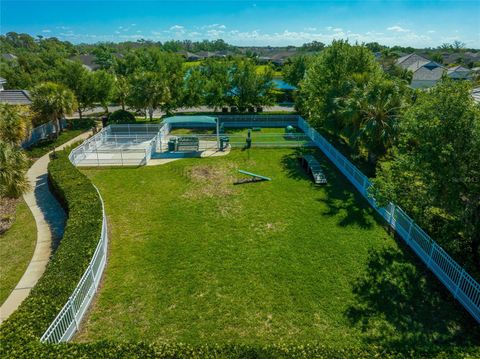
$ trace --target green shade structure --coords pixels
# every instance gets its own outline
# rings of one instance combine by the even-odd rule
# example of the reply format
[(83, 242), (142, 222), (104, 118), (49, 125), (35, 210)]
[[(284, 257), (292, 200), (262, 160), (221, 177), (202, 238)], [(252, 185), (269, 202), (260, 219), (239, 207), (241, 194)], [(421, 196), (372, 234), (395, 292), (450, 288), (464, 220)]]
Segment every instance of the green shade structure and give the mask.
[(183, 123), (200, 124), (211, 124), (216, 125), (217, 123), (217, 119), (216, 117), (206, 116), (171, 116), (173, 117), (169, 117), (165, 118), (162, 122), (164, 123), (175, 124)]
[(218, 118), (209, 116), (173, 116), (165, 118), (162, 122), (164, 124), (186, 124), (184, 125), (193, 124), (209, 124), (216, 125), (217, 148), (220, 148), (219, 127), (219, 122)]

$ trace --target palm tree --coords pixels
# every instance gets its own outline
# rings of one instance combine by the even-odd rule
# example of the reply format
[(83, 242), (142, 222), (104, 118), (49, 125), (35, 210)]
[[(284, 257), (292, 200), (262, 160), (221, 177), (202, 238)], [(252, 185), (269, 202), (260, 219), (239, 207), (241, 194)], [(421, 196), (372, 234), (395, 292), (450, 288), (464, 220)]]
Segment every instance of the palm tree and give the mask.
[(41, 116), (49, 121), (55, 121), (58, 134), (60, 131), (60, 126), (59, 119), (64, 116), (72, 113), (76, 111), (77, 103), (73, 92), (65, 86), (63, 85), (51, 82), (47, 82), (36, 86), (32, 92), (32, 99), (33, 97), (32, 106), (33, 110)]
[(25, 175), (29, 162), (24, 152), (14, 145), (0, 140), (0, 197), (9, 197), (16, 198), (18, 197), (29, 188), (29, 183)]
[(378, 157), (383, 155), (393, 146), (397, 139), (398, 131), (399, 115), (405, 104), (405, 86), (403, 81), (387, 79), (382, 76), (377, 76), (367, 80), (364, 78), (359, 82), (342, 102), (341, 111), (343, 113), (347, 123), (350, 127), (351, 143), (357, 146), (363, 145), (368, 151), (368, 161), (375, 166)]
[(7, 104), (0, 104), (0, 140), (11, 144), (18, 145), (26, 138), (31, 122), (31, 114), (26, 110), (20, 106), (16, 106)]

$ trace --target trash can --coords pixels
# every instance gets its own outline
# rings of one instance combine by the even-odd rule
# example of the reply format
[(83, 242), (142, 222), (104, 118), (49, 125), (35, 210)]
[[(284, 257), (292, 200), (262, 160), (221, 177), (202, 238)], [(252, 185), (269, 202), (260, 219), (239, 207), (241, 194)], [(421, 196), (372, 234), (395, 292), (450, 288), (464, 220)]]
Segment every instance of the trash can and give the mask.
[(223, 151), (227, 146), (228, 148), (229, 141), (229, 137), (225, 136), (221, 137), (220, 138), (220, 151)]
[(108, 117), (107, 116), (103, 116), (101, 117), (102, 123), (102, 128), (103, 128), (107, 127), (108, 123), (107, 124), (108, 120)]
[(172, 139), (168, 141), (168, 151), (170, 152), (175, 151), (176, 141)]

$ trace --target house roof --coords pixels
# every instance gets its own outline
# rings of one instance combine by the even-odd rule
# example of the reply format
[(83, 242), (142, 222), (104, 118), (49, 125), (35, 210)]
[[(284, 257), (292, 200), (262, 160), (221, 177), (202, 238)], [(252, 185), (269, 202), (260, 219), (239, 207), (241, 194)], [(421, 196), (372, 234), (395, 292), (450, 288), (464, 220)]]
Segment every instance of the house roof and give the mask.
[(3, 84), (7, 82), (6, 79), (0, 77), (0, 84)]
[(0, 55), (6, 60), (12, 60), (17, 59), (17, 56), (13, 54), (8, 53), (4, 53)]
[(474, 88), (471, 93), (474, 100), (478, 103), (480, 103), (480, 87), (476, 87), (478, 88)]
[(426, 64), (431, 62), (431, 61), (421, 56), (414, 53), (398, 58), (396, 62), (397, 65), (405, 69), (407, 69), (414, 72), (415, 71), (422, 66)]
[(26, 90), (2, 90), (4, 91), (0, 91), (0, 103), (5, 103), (15, 105), (28, 105), (32, 103), (30, 95), (28, 91)]
[(84, 66), (93, 71), (94, 70), (98, 69), (100, 67), (99, 65), (95, 63), (96, 58), (94, 55), (88, 54), (83, 54), (75, 56), (74, 56), (70, 58), (70, 60), (75, 61), (80, 61)]
[(412, 78), (412, 81), (416, 80), (425, 81), (437, 81), (441, 79), (445, 71), (444, 67), (439, 66), (435, 67), (430, 67), (422, 66), (415, 71)]
[(448, 70), (447, 69), (448, 73), (457, 72), (470, 72), (470, 69), (466, 68), (462, 66), (457, 66), (450, 68)]

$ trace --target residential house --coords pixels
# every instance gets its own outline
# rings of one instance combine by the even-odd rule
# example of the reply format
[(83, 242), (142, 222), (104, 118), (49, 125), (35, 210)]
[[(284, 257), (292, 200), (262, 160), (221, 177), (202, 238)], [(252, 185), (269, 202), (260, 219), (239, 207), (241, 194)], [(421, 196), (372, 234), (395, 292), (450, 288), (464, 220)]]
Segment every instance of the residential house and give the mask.
[(476, 87), (478, 88), (474, 88), (471, 93), (474, 100), (476, 102), (479, 104), (480, 104), (480, 87)]
[(411, 84), (411, 88), (428, 88), (434, 86), (442, 77), (446, 70), (443, 66), (435, 62), (413, 53), (397, 59), (396, 65), (413, 73)]
[(7, 81), (3, 78), (0, 78), (0, 103), (4, 103), (14, 105), (30, 105), (32, 102), (30, 94), (27, 90), (5, 90), (4, 87)]
[(69, 59), (73, 61), (78, 61), (82, 63), (83, 67), (90, 71), (94, 71), (100, 68), (100, 66), (95, 62), (96, 58), (96, 56), (92, 54), (83, 54), (75, 56), (74, 56)]
[(456, 67), (449, 68), (447, 71), (447, 76), (455, 80), (472, 80), (473, 78), (473, 74), (471, 70), (462, 66), (454, 66)]
[(12, 61), (17, 59), (17, 56), (13, 54), (7, 53), (3, 53), (2, 52), (1, 57), (4, 59), (8, 61)]

